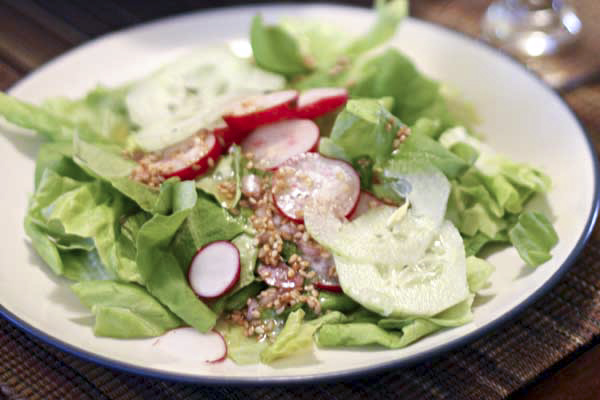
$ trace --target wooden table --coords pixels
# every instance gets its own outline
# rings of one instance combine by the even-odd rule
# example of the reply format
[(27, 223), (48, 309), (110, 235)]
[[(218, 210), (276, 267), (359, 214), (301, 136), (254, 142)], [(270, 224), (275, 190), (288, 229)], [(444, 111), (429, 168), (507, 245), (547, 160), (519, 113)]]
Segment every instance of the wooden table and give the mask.
[[(83, 0), (64, 1), (0, 0), (0, 89), (5, 90), (28, 73), (47, 61), (71, 48), (101, 34), (138, 23), (164, 16), (210, 6), (234, 4), (233, 0), (216, 3), (196, 0), (183, 0), (159, 2), (148, 2), (140, 0), (91, 2)], [(600, 398), (600, 375), (597, 370), (600, 363), (600, 344), (592, 345), (579, 354), (571, 355), (543, 375), (535, 382), (514, 395), (514, 399), (577, 399), (582, 400)], [(564, 98), (570, 103), (588, 129), (598, 149), (600, 149), (600, 111), (596, 112), (600, 104), (600, 83), (593, 83), (600, 69), (592, 64), (600, 59), (599, 54), (588, 51), (578, 65), (578, 76), (562, 86)], [(476, 35), (473, 17), (478, 17), (489, 2), (465, 0), (445, 1), (422, 0), (414, 2), (413, 13), (417, 16), (445, 24)], [(471, 13), (471, 26), (463, 25), (465, 9)], [(457, 3), (462, 3), (463, 14), (457, 14)], [(370, 1), (346, 1), (345, 3), (366, 4)], [(529, 65), (540, 70), (540, 63), (536, 61)], [(600, 239), (598, 228), (593, 235)]]

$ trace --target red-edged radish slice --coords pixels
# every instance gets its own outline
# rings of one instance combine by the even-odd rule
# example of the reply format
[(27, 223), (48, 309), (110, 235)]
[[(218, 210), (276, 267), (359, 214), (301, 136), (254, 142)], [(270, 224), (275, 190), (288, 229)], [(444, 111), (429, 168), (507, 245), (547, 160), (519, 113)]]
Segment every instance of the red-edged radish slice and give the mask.
[(178, 177), (182, 180), (190, 180), (203, 173), (213, 165), (221, 154), (221, 146), (219, 142), (212, 133), (202, 131), (183, 141), (169, 147), (162, 151), (158, 156), (158, 160), (151, 163), (151, 168), (157, 171), (166, 178), (174, 177)]
[(337, 281), (318, 281), (320, 282), (315, 282), (314, 285), (317, 289), (336, 293), (340, 293), (342, 292), (342, 288), (341, 287)]
[(319, 128), (314, 122), (308, 119), (290, 119), (259, 127), (248, 136), (244, 140), (241, 144), (244, 153), (252, 153), (256, 167), (263, 169), (271, 169), (278, 166), (295, 155), (315, 150), (317, 146), (319, 138)]
[(300, 118), (307, 118), (312, 119), (333, 111), (347, 103), (348, 95), (346, 88), (316, 88), (314, 89), (306, 90), (300, 94), (297, 101), (296, 116)]
[(226, 150), (232, 144), (237, 140), (239, 140), (238, 135), (240, 135), (231, 128), (222, 120), (215, 124), (211, 131), (215, 136), (220, 143), (223, 150)]
[(247, 133), (263, 125), (269, 124), (280, 120), (292, 117), (294, 115), (293, 104), (296, 100), (298, 96), (298, 92), (294, 90), (287, 90), (247, 97), (234, 103), (223, 116), (223, 118), (227, 124), (233, 131)]
[(171, 355), (181, 360), (197, 361), (211, 363), (217, 363), (225, 360), (227, 356), (227, 347), (226, 342), (222, 335), (218, 332), (213, 330), (205, 333), (202, 333), (191, 327), (183, 327), (170, 330), (153, 342), (153, 347)]
[(365, 191), (361, 191), (357, 205), (355, 209), (352, 213), (347, 219), (352, 220), (357, 218), (371, 209), (386, 204), (386, 203), (380, 200), (376, 197), (370, 193)]
[(240, 273), (240, 256), (239, 251), (235, 245), (228, 241), (216, 241), (206, 245), (198, 251), (192, 260), (188, 272), (188, 279), (191, 289), (200, 297), (206, 299), (212, 299), (217, 298), (225, 294), (236, 284), (239, 279)]
[(347, 216), (352, 213), (358, 201), (360, 190), (360, 181), (359, 176), (350, 164), (343, 161), (324, 157), (317, 153), (303, 153), (292, 158), (281, 165), (275, 172), (273, 176), (273, 195), (275, 206), (282, 215), (297, 222), (303, 222), (304, 207), (309, 203), (315, 201), (322, 205), (326, 205), (333, 212), (341, 216)]

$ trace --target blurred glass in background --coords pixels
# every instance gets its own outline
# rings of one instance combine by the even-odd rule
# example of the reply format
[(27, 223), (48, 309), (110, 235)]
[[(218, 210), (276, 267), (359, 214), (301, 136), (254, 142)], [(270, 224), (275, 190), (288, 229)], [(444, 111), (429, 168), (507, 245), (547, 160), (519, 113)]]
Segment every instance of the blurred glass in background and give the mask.
[(482, 34), (485, 39), (504, 50), (519, 56), (535, 57), (554, 54), (575, 41), (581, 32), (582, 24), (573, 7), (563, 0), (497, 0), (490, 5), (485, 14), (482, 23)]

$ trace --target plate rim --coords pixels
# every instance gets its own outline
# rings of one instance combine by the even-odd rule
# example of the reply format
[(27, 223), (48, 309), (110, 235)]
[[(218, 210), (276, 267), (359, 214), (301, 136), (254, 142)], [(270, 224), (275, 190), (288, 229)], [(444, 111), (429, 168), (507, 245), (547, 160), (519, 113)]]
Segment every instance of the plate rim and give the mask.
[[(520, 69), (536, 81), (563, 106), (580, 128), (591, 157), (593, 172), (593, 198), (585, 226), (576, 243), (564, 261), (545, 283), (517, 305), (488, 324), (440, 345), (402, 359), (384, 362), (376, 365), (320, 374), (311, 374), (292, 376), (265, 376), (228, 378), (168, 372), (120, 361), (95, 353), (61, 340), (26, 322), (0, 304), (0, 315), (21, 330), (50, 345), (69, 354), (117, 371), (176, 382), (200, 384), (214, 386), (218, 385), (239, 386), (294, 385), (335, 382), (368, 376), (386, 371), (392, 368), (403, 368), (435, 358), (474, 341), (510, 322), (556, 285), (582, 252), (591, 235), (597, 219), (600, 207), (600, 168), (597, 154), (589, 133), (581, 120), (559, 93), (541, 78), (510, 55), (495, 48), (483, 41), (451, 28), (413, 17), (408, 17), (412, 21), (460, 38), (485, 50), (495, 53)], [(262, 8), (279, 8), (320, 6), (372, 12), (371, 8), (329, 3), (316, 3), (310, 2), (302, 4), (279, 4), (259, 3), (250, 5), (217, 7), (208, 9), (181, 13), (138, 24), (102, 35), (73, 48), (50, 60), (33, 70), (9, 87), (9, 92), (63, 59), (105, 40), (128, 32), (182, 18), (213, 13), (255, 10)]]

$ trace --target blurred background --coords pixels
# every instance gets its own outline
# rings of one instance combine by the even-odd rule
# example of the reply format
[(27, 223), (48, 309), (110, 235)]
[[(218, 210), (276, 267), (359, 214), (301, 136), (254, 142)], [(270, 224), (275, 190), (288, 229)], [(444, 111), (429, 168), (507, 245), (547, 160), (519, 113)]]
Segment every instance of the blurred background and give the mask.
[[(50, 59), (81, 43), (103, 34), (159, 18), (202, 9), (256, 3), (260, 1), (245, 1), (223, 0), (219, 1), (187, 0), (154, 1), (136, 0), (106, 0), (98, 1), (76, 0), (0, 0), (0, 88), (6, 88), (19, 77)], [(583, 28), (576, 43), (558, 54), (549, 57), (521, 59), (527, 65), (539, 73), (553, 86), (562, 90), (571, 88), (596, 77), (600, 68), (600, 0), (574, 0), (567, 3), (573, 5), (582, 21)], [(492, 0), (411, 0), (411, 13), (414, 17), (425, 19), (463, 32), (477, 38), (481, 37), (482, 19)], [(373, 4), (370, 0), (340, 0), (330, 2), (369, 7)], [(556, 5), (564, 2), (556, 0), (502, 0), (507, 3), (550, 3)]]

